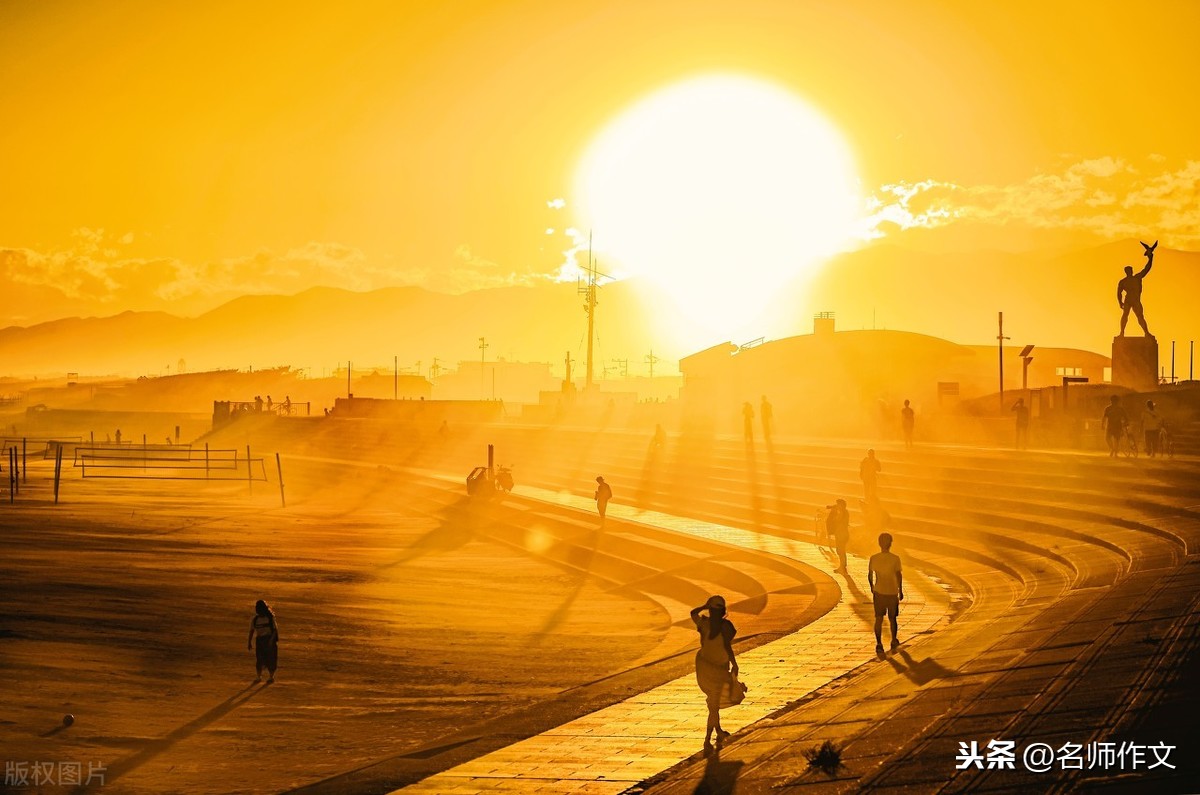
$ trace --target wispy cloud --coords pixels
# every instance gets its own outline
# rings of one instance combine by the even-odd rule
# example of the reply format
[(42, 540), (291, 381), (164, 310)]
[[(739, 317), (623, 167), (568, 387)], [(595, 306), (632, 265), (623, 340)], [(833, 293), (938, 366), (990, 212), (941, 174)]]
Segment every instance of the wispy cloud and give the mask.
[(1148, 229), (1180, 246), (1200, 244), (1200, 161), (1190, 161), (1175, 170), (1164, 170), (1163, 158), (1147, 157), (1147, 167), (1137, 167), (1124, 160), (1108, 157), (1077, 162), (1056, 173), (1039, 173), (1012, 185), (967, 185), (931, 180), (897, 183), (880, 187), (868, 200), (868, 212), (860, 234), (868, 240), (906, 229), (940, 227), (962, 221), (1002, 224), (1021, 223), (1040, 229), (1065, 229), (1087, 231), (1102, 237), (1115, 238), (1139, 234)]
[[(244, 294), (289, 294), (318, 285), (328, 285), (363, 291), (385, 287), (413, 285), (454, 293), (484, 288), (526, 284), (553, 278), (553, 274), (520, 273), (475, 253), (467, 243), (458, 247), (449, 261), (437, 267), (418, 267), (370, 257), (359, 249), (337, 243), (313, 242), (282, 252), (265, 249), (242, 256), (202, 262), (173, 258), (141, 258), (128, 255), (128, 248), (134, 241), (133, 233), (111, 234), (102, 229), (75, 229), (66, 248), (54, 252), (0, 247), (0, 292), (7, 285), (41, 288), (63, 297), (64, 307), (41, 307), (43, 315), (82, 311), (102, 314), (132, 309), (164, 309), (186, 314), (204, 311), (227, 299)], [(6, 320), (15, 322), (32, 316), (13, 314)]]

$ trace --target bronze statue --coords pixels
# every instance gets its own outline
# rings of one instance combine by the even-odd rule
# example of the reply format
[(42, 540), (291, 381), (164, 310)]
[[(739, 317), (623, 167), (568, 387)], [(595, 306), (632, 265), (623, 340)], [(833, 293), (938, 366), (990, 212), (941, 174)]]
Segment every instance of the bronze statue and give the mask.
[(1152, 336), (1145, 321), (1143, 308), (1141, 303), (1142, 279), (1150, 272), (1153, 262), (1154, 252), (1158, 244), (1157, 240), (1153, 245), (1148, 245), (1141, 241), (1147, 261), (1146, 266), (1135, 275), (1131, 266), (1124, 267), (1125, 277), (1119, 281), (1117, 291), (1118, 302), (1122, 309), (1120, 324), (1120, 336), (1124, 336), (1129, 313), (1132, 310), (1146, 337)]

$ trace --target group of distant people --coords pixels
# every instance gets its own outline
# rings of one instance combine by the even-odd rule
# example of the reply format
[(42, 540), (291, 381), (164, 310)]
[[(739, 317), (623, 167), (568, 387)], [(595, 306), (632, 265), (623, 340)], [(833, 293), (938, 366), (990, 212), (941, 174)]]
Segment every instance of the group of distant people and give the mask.
[[(1101, 422), (1109, 449), (1109, 457), (1116, 457), (1121, 451), (1122, 443), (1127, 440), (1136, 446), (1136, 439), (1133, 429), (1133, 423), (1117, 395), (1111, 395), (1110, 405), (1106, 407)], [(1169, 432), (1165, 421), (1159, 413), (1153, 400), (1147, 400), (1140, 419), (1146, 453), (1150, 457), (1160, 455), (1164, 434)]]
[[(773, 407), (764, 394), (760, 400), (759, 416), (761, 420), (764, 440), (769, 444), (772, 440), (773, 426)], [(742, 407), (744, 439), (748, 445), (753, 444), (755, 411), (751, 403), (747, 401)]]
[[(1120, 397), (1113, 394), (1101, 420), (1111, 457), (1116, 457), (1120, 452), (1121, 445), (1126, 439), (1131, 440), (1136, 450), (1136, 437), (1133, 420), (1121, 405)], [(1147, 400), (1139, 418), (1145, 450), (1148, 456), (1153, 457), (1161, 455), (1169, 429), (1165, 420), (1160, 414), (1153, 400)], [(1014, 417), (1014, 447), (1018, 450), (1028, 449), (1031, 411), (1022, 396), (1010, 407)], [(912, 450), (915, 424), (915, 414), (907, 398), (902, 408), (900, 423), (905, 449)]]
[[(292, 412), (292, 403), (289, 396), (285, 396), (285, 400), (279, 405), (277, 410), (271, 395), (267, 395), (265, 402), (265, 410), (268, 414), (276, 410), (283, 414), (290, 415)], [(255, 406), (255, 410), (260, 413), (264, 411), (264, 400), (261, 395), (256, 395), (254, 399)]]

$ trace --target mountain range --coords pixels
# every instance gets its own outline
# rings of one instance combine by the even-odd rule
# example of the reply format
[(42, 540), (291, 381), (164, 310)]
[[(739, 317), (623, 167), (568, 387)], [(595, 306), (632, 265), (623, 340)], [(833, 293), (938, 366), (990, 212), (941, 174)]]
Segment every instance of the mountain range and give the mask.
[[(0, 330), (0, 375), (63, 373), (145, 375), (190, 370), (290, 366), (321, 376), (350, 361), (357, 367), (392, 366), (394, 356), (401, 368), (427, 370), (436, 356), (442, 368), (480, 357), (480, 337), (485, 339), (484, 357), (553, 362), (559, 374), (566, 354), (580, 362), (586, 347), (586, 317), (576, 285), (547, 282), (533, 287), (505, 287), (451, 295), (412, 286), (361, 292), (318, 286), (293, 295), (247, 295), (192, 318), (161, 312), (128, 311), (108, 317), (68, 318)], [(964, 343), (987, 343), (997, 336), (997, 312), (1004, 311), (1005, 333), (1016, 344), (1073, 347), (1107, 353), (1121, 314), (1114, 296), (1123, 265), (1143, 267), (1142, 247), (1132, 240), (1047, 257), (992, 251), (930, 254), (884, 243), (835, 257), (814, 279), (778, 292), (763, 313), (763, 335), (773, 338), (811, 332), (811, 314), (833, 310), (840, 328), (888, 328), (920, 332)], [(672, 344), (668, 301), (643, 281), (626, 279), (602, 287), (597, 317), (596, 356), (601, 363), (627, 358), (631, 374), (642, 372), (651, 349), (663, 360), (656, 372), (673, 372), (676, 359), (725, 339), (715, 319), (708, 339)], [(1195, 296), (1200, 295), (1200, 253), (1160, 248), (1143, 293), (1147, 319), (1163, 350), (1173, 338), (1185, 342), (1197, 335)], [(1129, 333), (1141, 333), (1131, 316)]]

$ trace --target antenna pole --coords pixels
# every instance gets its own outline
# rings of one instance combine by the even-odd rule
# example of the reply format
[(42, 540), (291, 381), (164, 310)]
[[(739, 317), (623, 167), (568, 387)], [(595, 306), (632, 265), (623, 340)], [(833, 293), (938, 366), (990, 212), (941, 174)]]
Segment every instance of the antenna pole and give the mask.
[(1003, 356), (1004, 344), (1004, 340), (1009, 338), (1003, 334), (1003, 312), (998, 312), (998, 351), (999, 373), (999, 391), (1000, 411), (1003, 412), (1005, 403), (1004, 396), (1004, 361)]
[(589, 231), (588, 278), (586, 293), (586, 303), (585, 307), (588, 318), (588, 330), (585, 390), (590, 392), (593, 387), (593, 374), (594, 362), (593, 357), (594, 347), (594, 328), (595, 308), (597, 303), (596, 296), (596, 270), (592, 252), (592, 233)]
[(481, 352), (481, 379), (480, 398), (482, 401), (485, 397), (485, 353), (488, 346), (485, 340), (485, 337), (479, 337), (479, 348)]

